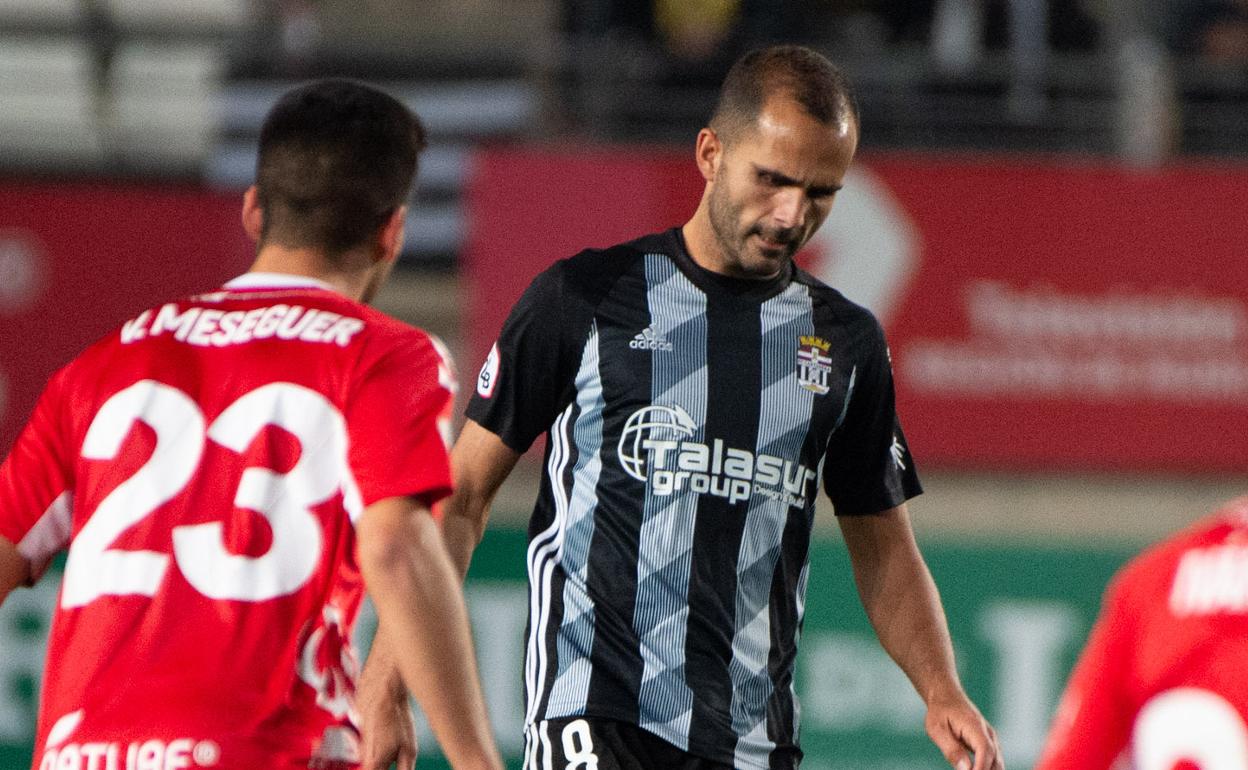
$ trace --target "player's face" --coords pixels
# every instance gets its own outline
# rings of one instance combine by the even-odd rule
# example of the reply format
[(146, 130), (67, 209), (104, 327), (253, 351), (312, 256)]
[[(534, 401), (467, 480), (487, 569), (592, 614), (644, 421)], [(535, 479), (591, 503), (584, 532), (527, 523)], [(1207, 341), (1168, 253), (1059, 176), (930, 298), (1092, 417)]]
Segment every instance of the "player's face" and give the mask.
[(754, 127), (718, 144), (718, 158), (708, 192), (709, 218), (718, 247), (720, 272), (741, 277), (764, 279), (778, 274), (825, 220), (852, 160), (857, 145), (857, 127), (852, 119), (825, 125), (811, 117), (789, 98), (771, 98), (759, 116)]

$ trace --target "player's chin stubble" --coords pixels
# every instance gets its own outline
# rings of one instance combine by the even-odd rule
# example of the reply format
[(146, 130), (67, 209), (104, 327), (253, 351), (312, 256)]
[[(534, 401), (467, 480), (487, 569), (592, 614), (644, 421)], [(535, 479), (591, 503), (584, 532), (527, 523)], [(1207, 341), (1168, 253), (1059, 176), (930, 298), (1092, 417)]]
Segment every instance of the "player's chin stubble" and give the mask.
[(726, 189), (717, 186), (712, 191), (709, 203), (709, 218), (713, 233), (721, 254), (721, 270), (727, 274), (739, 277), (755, 277), (757, 270), (753, 269), (745, 256), (749, 247), (748, 240), (754, 228), (738, 230), (738, 223), (740, 219), (741, 207), (733, 203)]

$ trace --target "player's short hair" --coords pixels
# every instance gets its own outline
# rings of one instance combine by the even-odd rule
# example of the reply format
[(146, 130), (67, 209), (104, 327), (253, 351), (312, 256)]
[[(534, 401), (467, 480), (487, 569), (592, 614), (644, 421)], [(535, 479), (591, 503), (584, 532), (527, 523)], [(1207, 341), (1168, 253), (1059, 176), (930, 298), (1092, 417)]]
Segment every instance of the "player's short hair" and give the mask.
[(723, 139), (730, 139), (753, 126), (769, 98), (779, 96), (790, 98), (815, 120), (828, 125), (850, 118), (857, 124), (859, 119), (858, 107), (851, 83), (842, 71), (823, 55), (805, 46), (793, 45), (777, 45), (748, 52), (734, 63), (723, 82), (710, 125)]
[(397, 99), (371, 86), (348, 80), (330, 79), (302, 85), (285, 93), (268, 113), (260, 132), (256, 177), (259, 204), (263, 212), (261, 241), (299, 248), (316, 248), (331, 259), (365, 243), (407, 198), (427, 139), (420, 120)]

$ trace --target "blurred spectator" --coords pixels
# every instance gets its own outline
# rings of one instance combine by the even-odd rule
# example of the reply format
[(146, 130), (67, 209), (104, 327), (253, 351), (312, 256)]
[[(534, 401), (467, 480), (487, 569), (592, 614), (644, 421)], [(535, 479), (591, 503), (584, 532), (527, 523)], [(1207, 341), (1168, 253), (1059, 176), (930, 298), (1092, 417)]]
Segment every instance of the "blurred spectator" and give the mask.
[(281, 0), (278, 4), (279, 18), (279, 35), (282, 58), (290, 70), (301, 71), (307, 68), (313, 59), (320, 41), (321, 32), (320, 23), (314, 6), (311, 0)]
[(728, 41), (740, 19), (742, 0), (654, 0), (653, 7), (655, 27), (667, 50), (678, 57), (691, 60), (704, 60), (712, 58)]
[(1176, 0), (1168, 9), (1168, 43), (1176, 53), (1198, 57), (1212, 63), (1248, 65), (1248, 0)]
[(629, 41), (651, 46), (660, 54), (671, 59), (674, 66), (703, 65), (709, 70), (713, 82), (719, 82), (728, 63), (745, 50), (781, 40), (802, 37), (799, 33), (803, 28), (801, 0), (651, 0), (644, 2), (629, 0), (565, 0), (563, 7), (564, 30), (573, 35), (585, 39), (604, 38)]
[[(938, 5), (956, 3), (967, 7), (971, 12), (964, 15), (968, 22), (981, 25), (974, 37), (987, 49), (1001, 49), (1010, 45), (1008, 21), (1013, 0), (878, 0), (875, 8), (890, 28), (894, 42), (929, 42)], [(1102, 36), (1095, 14), (1089, 11), (1084, 0), (1047, 0), (1047, 43), (1053, 49), (1059, 51), (1084, 51), (1096, 49)]]

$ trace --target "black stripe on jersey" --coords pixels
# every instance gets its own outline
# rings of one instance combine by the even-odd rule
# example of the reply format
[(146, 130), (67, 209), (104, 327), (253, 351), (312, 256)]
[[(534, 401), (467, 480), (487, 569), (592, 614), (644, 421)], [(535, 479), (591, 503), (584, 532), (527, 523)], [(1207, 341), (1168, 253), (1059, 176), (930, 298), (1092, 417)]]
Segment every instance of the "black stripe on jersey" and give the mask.
[(800, 621), (797, 604), (802, 588), (801, 582), (808, 560), (814, 514), (813, 506), (808, 510), (790, 515), (785, 526), (781, 547), (786, 556), (779, 560), (772, 582), (769, 612), (771, 645), (768, 661), (768, 669), (774, 686), (767, 702), (767, 735), (776, 746), (770, 758), (770, 765), (777, 770), (791, 770), (802, 755), (796, 747), (796, 718), (793, 685)]
[[(699, 498), (695, 528), (688, 601), (690, 609), (684, 676), (695, 696), (688, 743), (704, 752), (734, 745), (737, 738), (723, 706), (732, 702), (732, 683), (728, 667), (732, 655), (737, 583), (737, 561), (750, 498), (731, 504), (726, 498), (705, 494)], [(742, 366), (742, 361), (753, 362), (760, 360), (761, 330), (758, 303), (714, 292), (707, 300), (707, 384), (714, 397), (708, 400), (704, 435), (708, 444), (719, 438), (725, 447), (755, 449), (762, 387), (759, 366)]]
[[(606, 715), (636, 723), (639, 719), (638, 695), (644, 667), (634, 622), (640, 525), (645, 495), (645, 483), (628, 476), (616, 459), (604, 461), (597, 489), (600, 501), (587, 566), (587, 587), (597, 607), (591, 677), (584, 713)], [(602, 444), (604, 456), (614, 457), (626, 420), (633, 410), (649, 403), (638, 398), (650, 394), (651, 351), (629, 347), (635, 335), (651, 325), (644, 299), (647, 293), (644, 259), (635, 259), (633, 266), (617, 281), (617, 288), (598, 306), (597, 317), (608, 321), (601, 323), (601, 373), (604, 402), (615, 407), (604, 422)], [(596, 597), (608, 597), (599, 603)]]

